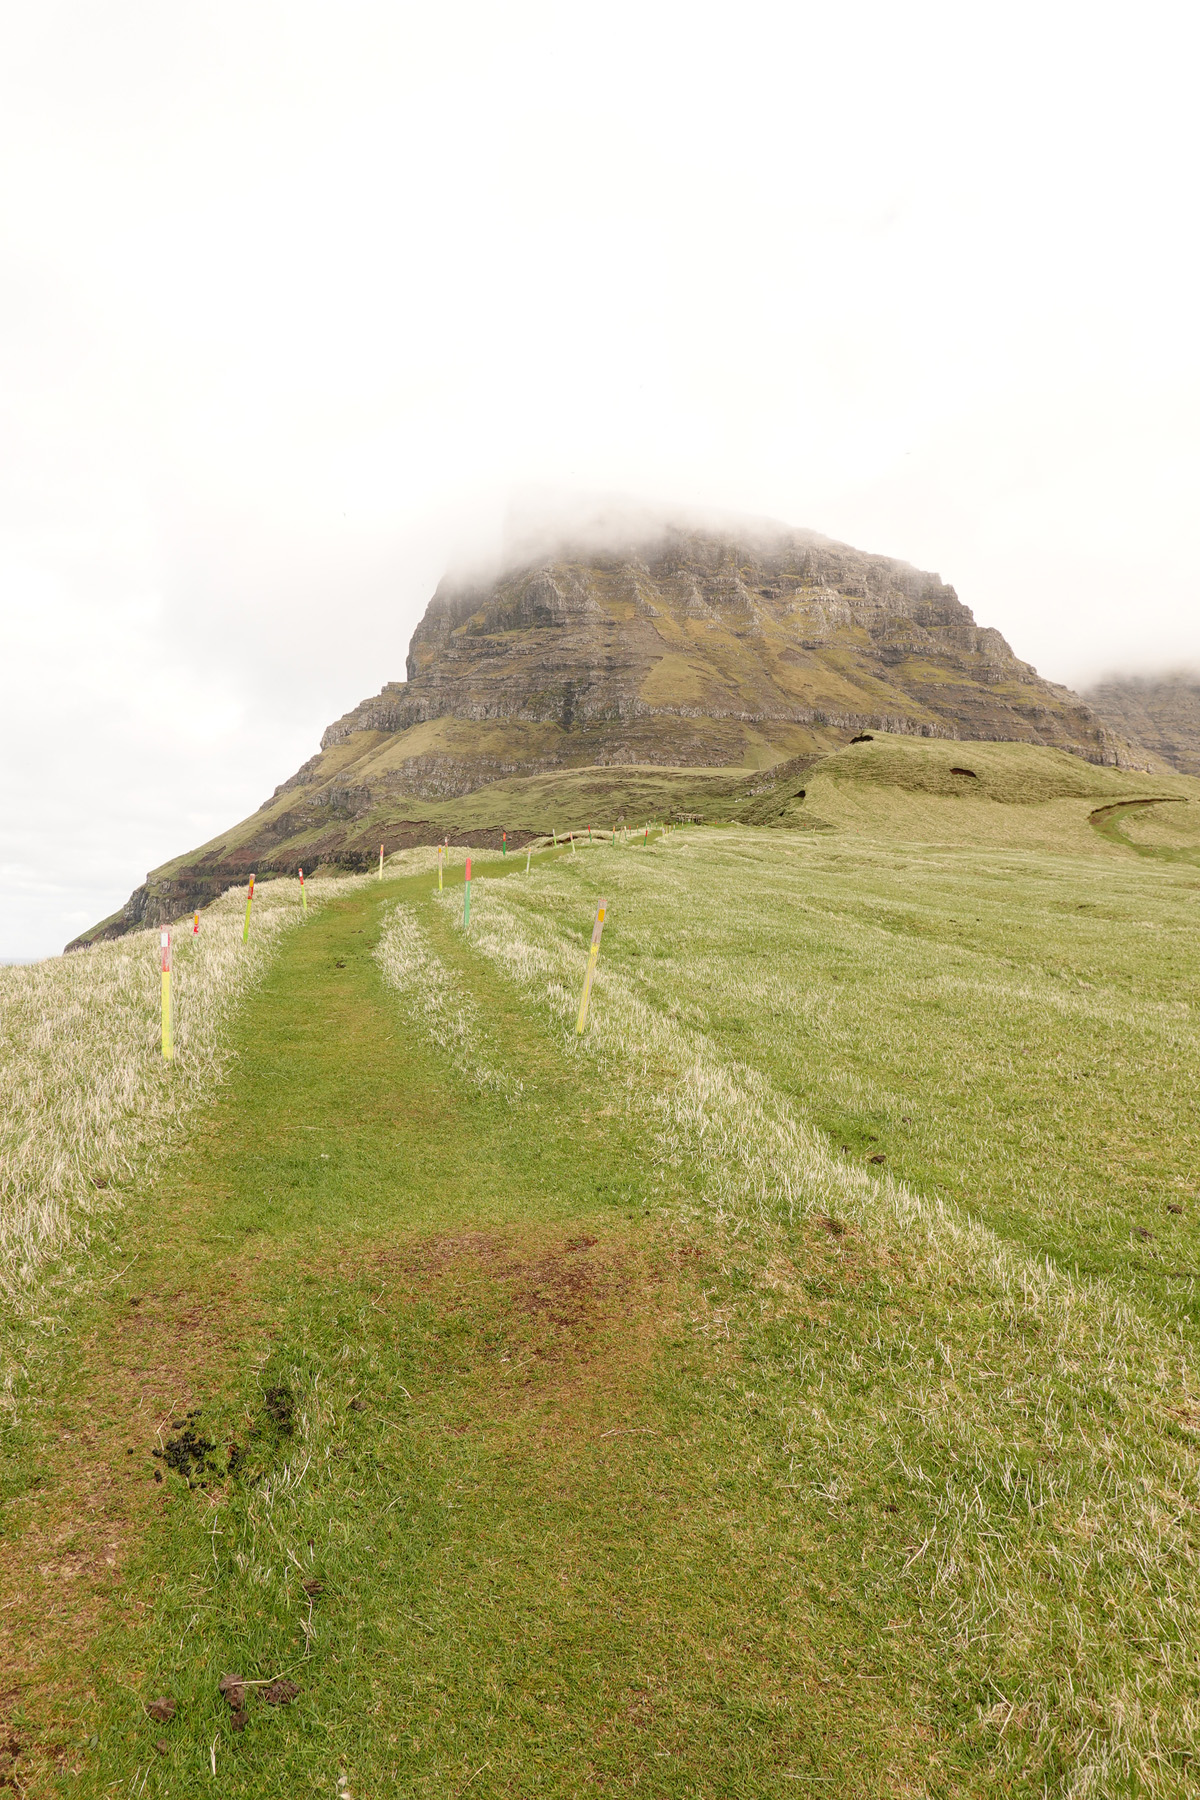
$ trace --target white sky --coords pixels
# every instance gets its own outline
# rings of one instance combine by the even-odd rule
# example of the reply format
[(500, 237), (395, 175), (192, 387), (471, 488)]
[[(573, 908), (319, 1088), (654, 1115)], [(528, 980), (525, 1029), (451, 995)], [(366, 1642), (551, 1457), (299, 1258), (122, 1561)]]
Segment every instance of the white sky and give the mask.
[(492, 542), (514, 491), (603, 492), (777, 517), (935, 570), (1048, 677), (1078, 684), (1105, 670), (1200, 663), (1200, 610), (1190, 529), (1198, 483), (1196, 9), (1185, 5), (1017, 4), (611, 0), (603, 7), (518, 0), (365, 3), (0, 0), (0, 957), (44, 954), (121, 902), (147, 869), (249, 812), (314, 749), (325, 723), (402, 671), (408, 636), (445, 564)]

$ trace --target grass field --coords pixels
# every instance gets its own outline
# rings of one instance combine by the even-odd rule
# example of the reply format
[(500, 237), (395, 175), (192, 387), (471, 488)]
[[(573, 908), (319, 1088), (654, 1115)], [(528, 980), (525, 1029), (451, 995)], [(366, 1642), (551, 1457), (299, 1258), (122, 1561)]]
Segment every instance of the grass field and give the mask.
[[(156, 928), (97, 946), (84, 956), (50, 958), (34, 965), (0, 968), (0, 1291), (8, 1307), (40, 1306), (47, 1281), (75, 1281), (76, 1268), (68, 1259), (51, 1275), (45, 1260), (85, 1241), (93, 1215), (107, 1211), (106, 1192), (137, 1174), (146, 1175), (170, 1153), (197, 1104), (211, 1093), (228, 1061), (228, 1028), (241, 998), (260, 977), (284, 933), (301, 918), (299, 884), (286, 880), (258, 888), (251, 939), (242, 944), (246, 888), (232, 890), (204, 912), (204, 930), (192, 936), (191, 921), (173, 928), (175, 1070), (167, 1071), (157, 1053), (161, 1040), (159, 932)], [(314, 911), (347, 885), (337, 879), (309, 885), (309, 905)]]
[[(651, 843), (485, 864), (464, 934), (457, 871), (440, 899), (426, 859), (347, 886), (271, 947), (213, 1033), (213, 1073), (161, 1161), (130, 1150), (66, 1281), (14, 1316), (0, 1552), (0, 1775), (32, 1794), (421, 1795), (1185, 1795), (1196, 1782), (1200, 1511), (1200, 1174), (1196, 1167), (1200, 889), (1191, 800), (1121, 818), (1124, 843), (1094, 827), (1092, 791), (1004, 798), (1024, 773), (990, 745), (992, 793), (830, 773), (823, 830), (693, 829)], [(588, 1033), (573, 1031), (587, 942), (599, 897), (609, 908)], [(217, 1688), (232, 1673), (246, 1682), (238, 1715)]]

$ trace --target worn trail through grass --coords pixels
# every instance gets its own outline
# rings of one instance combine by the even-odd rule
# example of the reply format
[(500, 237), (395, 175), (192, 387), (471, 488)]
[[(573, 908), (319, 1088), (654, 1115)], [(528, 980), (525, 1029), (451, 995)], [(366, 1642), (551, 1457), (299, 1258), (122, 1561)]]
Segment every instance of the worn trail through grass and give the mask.
[[(153, 1185), (126, 1193), (105, 1282), (80, 1297), (39, 1366), (53, 1381), (10, 1445), (0, 1548), (1, 1685), (11, 1778), (31, 1794), (289, 1794), (569, 1795), (592, 1790), (689, 1795), (939, 1791), (937, 1733), (864, 1598), (847, 1588), (826, 1519), (814, 1521), (786, 1498), (786, 1456), (765, 1446), (733, 1380), (744, 1278), (717, 1241), (671, 1223), (694, 1171), (662, 1161), (639, 1118), (586, 1061), (565, 1061), (553, 1031), (448, 925), (424, 877), (368, 887), (330, 905), (288, 939), (238, 1024), (236, 1070), (177, 1159)], [(447, 1055), (383, 979), (372, 951), (395, 901), (414, 906), (441, 965), (466, 991), (511, 1080), (499, 1090)], [(251, 1686), (239, 1718), (217, 1690), (231, 1672), (251, 1683), (285, 1675), (300, 1692), (277, 1707)], [(175, 1703), (171, 1720), (146, 1715), (159, 1695)], [(816, 1245), (823, 1267), (843, 1247)]]
[[(843, 833), (691, 832), (639, 847), (598, 846), (478, 883), (467, 936), (458, 893), (437, 900), (430, 876), (353, 887), (289, 932), (238, 1016), (230, 1078), (189, 1110), (186, 1143), (100, 1214), (72, 1301), (61, 1279), (5, 1332), (16, 1348), (0, 1507), (0, 1776), (32, 1794), (645, 1795), (1187, 1795), (1200, 1762), (1200, 1387), (1196, 1082), (1200, 994), (1195, 871), (1107, 844), (1084, 824), (1086, 855), (1007, 846), (909, 845)], [(603, 893), (610, 909), (587, 1037), (573, 1031), (593, 909)]]

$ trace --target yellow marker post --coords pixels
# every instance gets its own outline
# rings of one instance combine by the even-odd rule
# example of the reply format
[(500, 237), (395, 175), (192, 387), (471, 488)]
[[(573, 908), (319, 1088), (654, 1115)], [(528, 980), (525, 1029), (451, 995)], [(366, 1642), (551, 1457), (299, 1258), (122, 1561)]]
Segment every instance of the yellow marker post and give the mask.
[(306, 914), (307, 910), (307, 901), (303, 868), (299, 867), (299, 877), (302, 909)]
[(243, 943), (248, 942), (252, 902), (254, 891), (255, 876), (252, 872), (250, 877), (243, 932)]
[(171, 940), (169, 931), (163, 929), (161, 933), (161, 970), (162, 1054), (165, 1061), (173, 1060), (171, 986)]
[(581, 1003), (576, 1029), (578, 1034), (582, 1034), (585, 1026), (592, 984), (599, 952), (606, 910), (605, 903), (602, 899), (598, 906), (591, 940)]

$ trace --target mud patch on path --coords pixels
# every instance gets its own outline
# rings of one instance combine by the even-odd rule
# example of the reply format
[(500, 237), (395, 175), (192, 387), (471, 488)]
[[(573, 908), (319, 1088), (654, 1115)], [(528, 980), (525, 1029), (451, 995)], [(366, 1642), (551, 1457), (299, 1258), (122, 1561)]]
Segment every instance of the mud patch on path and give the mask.
[(644, 1378), (658, 1343), (677, 1315), (680, 1265), (667, 1239), (645, 1228), (642, 1233), (473, 1231), (415, 1241), (377, 1258), (373, 1266), (387, 1283), (379, 1306), (401, 1316), (415, 1309), (455, 1339), (476, 1369), (487, 1369), (491, 1412), (508, 1414), (535, 1405), (544, 1408), (548, 1426), (567, 1433), (590, 1429), (600, 1413), (618, 1412)]

